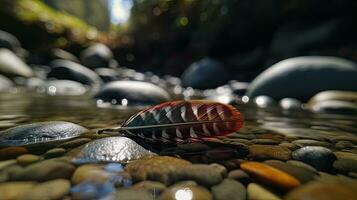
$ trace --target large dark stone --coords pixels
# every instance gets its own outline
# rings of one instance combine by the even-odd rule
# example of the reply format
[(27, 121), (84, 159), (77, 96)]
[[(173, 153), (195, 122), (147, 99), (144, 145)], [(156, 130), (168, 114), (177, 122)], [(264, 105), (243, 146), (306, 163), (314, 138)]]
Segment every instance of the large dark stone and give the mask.
[(201, 60), (191, 64), (184, 72), (182, 76), (182, 83), (183, 87), (190, 87), (198, 89), (204, 89), (215, 88), (219, 86), (223, 85), (229, 81), (229, 75), (227, 71), (221, 63), (215, 60), (209, 58), (205, 58)]
[(166, 101), (170, 101), (171, 99), (168, 93), (163, 89), (151, 83), (146, 82), (132, 81), (115, 81), (106, 84), (95, 96), (96, 100), (100, 100), (103, 102), (109, 102), (113, 104), (117, 104), (125, 106), (145, 106), (158, 104)]
[(82, 52), (80, 56), (81, 60), (81, 63), (86, 66), (91, 68), (110, 67), (111, 63), (111, 61), (113, 58), (113, 54), (112, 52), (108, 47), (103, 44), (98, 43), (89, 47)]
[(83, 84), (90, 85), (95, 87), (99, 87), (102, 83), (102, 81), (98, 75), (93, 71), (77, 63), (71, 61), (65, 60), (56, 60), (50, 63), (52, 67), (51, 71), (47, 74), (47, 78), (53, 78), (61, 80), (71, 80), (79, 82)]
[(326, 57), (312, 56), (310, 57), (299, 57), (287, 59), (272, 66), (255, 78), (249, 87), (247, 94), (250, 98), (262, 95), (266, 95), (272, 97), (277, 100), (287, 97), (295, 98), (302, 101), (306, 101), (318, 92), (326, 90), (344, 90), (357, 91), (357, 66), (352, 62), (341, 58), (331, 57)]
[(39, 144), (51, 142), (65, 140), (77, 137), (87, 131), (87, 129), (79, 125), (72, 123), (68, 122), (56, 121), (50, 122), (34, 123), (30, 124), (20, 125), (0, 132), (0, 146), (21, 146), (26, 145)]
[(293, 159), (301, 161), (308, 164), (321, 171), (328, 171), (332, 170), (332, 166), (336, 158), (332, 151), (327, 148), (319, 146), (308, 146), (295, 150), (292, 154)]

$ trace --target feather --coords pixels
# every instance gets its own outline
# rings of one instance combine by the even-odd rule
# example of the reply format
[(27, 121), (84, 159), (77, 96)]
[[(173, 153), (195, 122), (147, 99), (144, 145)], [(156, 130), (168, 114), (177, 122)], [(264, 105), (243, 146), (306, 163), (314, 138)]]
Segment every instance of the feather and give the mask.
[(100, 132), (124, 132), (129, 135), (137, 136), (145, 139), (154, 140), (170, 141), (175, 140), (185, 140), (189, 138), (206, 138), (226, 135), (239, 130), (243, 125), (243, 117), (237, 109), (230, 105), (204, 100), (193, 100), (189, 101), (176, 101), (163, 103), (143, 110), (132, 116), (123, 123), (122, 126), (115, 129), (108, 129), (100, 130)]

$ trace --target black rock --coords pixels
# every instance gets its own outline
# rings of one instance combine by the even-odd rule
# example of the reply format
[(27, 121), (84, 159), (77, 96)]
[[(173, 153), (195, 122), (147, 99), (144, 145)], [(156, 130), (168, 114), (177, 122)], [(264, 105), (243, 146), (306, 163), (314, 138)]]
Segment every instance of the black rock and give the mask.
[(146, 82), (132, 81), (115, 81), (106, 84), (94, 97), (102, 102), (107, 102), (120, 105), (127, 106), (145, 106), (158, 104), (166, 101), (170, 101), (171, 99), (168, 93), (163, 89), (151, 83)]
[(318, 92), (326, 90), (344, 90), (357, 91), (357, 67), (355, 63), (341, 58), (316, 56), (308, 56), (306, 57), (297, 57), (284, 60), (272, 66), (263, 72), (257, 77), (253, 81), (249, 87), (247, 94), (250, 98), (262, 95), (266, 95), (278, 100), (286, 97), (295, 98), (302, 101), (306, 101)]
[(103, 44), (98, 43), (89, 47), (82, 52), (80, 56), (81, 60), (81, 63), (86, 66), (92, 68), (111, 67), (111, 61), (113, 58), (113, 54), (111, 50), (106, 46)]
[(319, 146), (307, 146), (296, 150), (292, 153), (292, 155), (293, 159), (301, 161), (310, 165), (321, 171), (327, 171), (327, 172), (332, 170), (334, 161), (337, 159), (333, 152), (327, 148)]
[(18, 146), (39, 144), (65, 140), (80, 136), (82, 134), (87, 131), (87, 129), (79, 125), (72, 123), (68, 122), (56, 121), (49, 122), (45, 122), (20, 125), (0, 132), (0, 146)]
[(219, 86), (223, 85), (229, 81), (229, 74), (222, 64), (215, 60), (209, 58), (205, 58), (201, 60), (191, 64), (184, 72), (182, 76), (182, 83), (183, 87), (190, 87), (198, 89), (206, 89), (215, 88)]
[(56, 60), (50, 63), (52, 67), (51, 71), (47, 74), (47, 78), (53, 78), (61, 80), (71, 80), (79, 82), (83, 84), (88, 85), (95, 87), (99, 87), (102, 83), (102, 81), (98, 75), (93, 71), (77, 63), (71, 61), (65, 60)]

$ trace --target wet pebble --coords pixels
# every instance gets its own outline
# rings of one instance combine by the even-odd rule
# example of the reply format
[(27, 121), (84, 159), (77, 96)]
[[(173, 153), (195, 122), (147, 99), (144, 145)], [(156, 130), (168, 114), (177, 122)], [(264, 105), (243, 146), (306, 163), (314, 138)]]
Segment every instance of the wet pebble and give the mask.
[(281, 200), (281, 198), (267, 189), (262, 186), (255, 183), (250, 183), (247, 188), (248, 200)]
[(200, 164), (192, 164), (194, 165), (190, 165), (184, 166), (176, 171), (176, 177), (173, 177), (177, 180), (193, 180), (202, 185), (206, 186), (210, 186), (215, 185), (219, 183), (223, 180), (222, 173), (221, 169), (217, 168), (216, 166)]
[(77, 168), (74, 172), (71, 178), (71, 182), (75, 185), (79, 184), (83, 182), (93, 182), (104, 183), (109, 180), (111, 174), (102, 169), (100, 166), (92, 164), (87, 164), (89, 165), (82, 165)]
[(22, 155), (16, 158), (18, 164), (23, 166), (31, 164), (36, 162), (40, 160), (40, 157), (36, 155), (30, 154), (25, 154), (23, 155)]
[(132, 186), (132, 189), (139, 190), (144, 190), (152, 194), (152, 196), (159, 196), (166, 188), (165, 184), (161, 183), (162, 182), (150, 181), (144, 181), (137, 183)]
[(244, 184), (248, 184), (250, 182), (250, 178), (248, 174), (242, 170), (238, 169), (234, 170), (233, 170), (229, 172), (227, 178), (233, 179), (238, 181)]
[(78, 163), (97, 162), (126, 162), (148, 156), (153, 156), (155, 154), (139, 145), (134, 141), (129, 138), (125, 137), (107, 137), (109, 138), (98, 139), (86, 144), (80, 151), (78, 155), (75, 156), (74, 162)]
[(65, 140), (72, 138), (77, 137), (87, 131), (87, 129), (79, 125), (73, 123), (60, 121), (52, 121), (50, 122), (44, 122), (36, 123), (21, 125), (0, 132), (0, 145), (17, 146), (35, 144), (46, 143)]
[[(20, 147), (5, 147), (7, 148), (0, 149), (0, 160), (5, 160), (15, 158), (20, 155), (22, 155), (28, 153), (28, 150), (26, 148)], [(1, 135), (0, 137), (1, 139)]]
[(287, 163), (292, 165), (300, 167), (315, 173), (316, 174), (319, 172), (312, 166), (306, 163), (300, 161), (294, 160), (290, 160), (288, 161), (287, 162)]
[(44, 181), (56, 179), (61, 178), (65, 179), (69, 179), (73, 173), (75, 169), (75, 167), (71, 164), (67, 163), (63, 161), (51, 160), (47, 160), (39, 162), (27, 166), (21, 170), (18, 171), (13, 175), (15, 180), (37, 181)]
[(333, 167), (338, 170), (338, 171), (343, 173), (354, 172), (356, 173), (357, 171), (357, 160), (348, 158), (342, 158), (337, 160), (333, 163)]
[(331, 141), (336, 143), (340, 141), (349, 141), (355, 144), (357, 144), (357, 137), (355, 136), (334, 136), (328, 139), (332, 140)]
[(321, 171), (331, 171), (333, 162), (336, 160), (336, 156), (332, 153), (332, 151), (324, 147), (316, 146), (308, 146), (295, 150), (292, 154), (292, 158), (306, 163)]
[(196, 186), (179, 184), (180, 185), (174, 185), (168, 188), (160, 195), (158, 199), (161, 200), (174, 200), (181, 199), (200, 200), (213, 200), (212, 194), (206, 189), (200, 186)]
[(298, 139), (300, 140), (296, 140), (292, 142), (292, 143), (297, 145), (301, 147), (308, 146), (317, 146), (330, 147), (333, 145), (329, 143), (324, 141), (320, 141), (307, 139)]
[(145, 158), (131, 162), (125, 166), (125, 171), (129, 172), (132, 177), (134, 182), (137, 182), (147, 180), (158, 181), (168, 185), (173, 183), (176, 181), (177, 171), (182, 169), (185, 166), (190, 165), (190, 162), (185, 160), (167, 156), (157, 156), (150, 158)]
[(335, 147), (339, 149), (343, 149), (352, 148), (354, 145), (354, 143), (350, 141), (340, 141), (336, 143), (335, 146)]
[(275, 160), (268, 160), (264, 162), (266, 164), (276, 168), (289, 174), (297, 179), (302, 183), (305, 183), (314, 180), (314, 178), (316, 175), (316, 174), (307, 169), (290, 164), (281, 161)]
[(293, 190), (286, 195), (284, 199), (287, 200), (304, 200), (308, 199), (315, 200), (324, 200), (351, 199), (351, 200), (356, 198), (357, 194), (357, 189), (356, 185), (350, 185), (352, 184), (338, 182), (332, 183), (323, 183), (314, 181), (314, 182), (309, 183), (302, 186)]
[(291, 189), (300, 185), (300, 183), (297, 179), (290, 175), (282, 171), (268, 165), (262, 163), (256, 162), (245, 162), (241, 164), (242, 171), (243, 170), (258, 180), (269, 185), (275, 186), (275, 187), (283, 189)]
[(53, 200), (60, 199), (66, 195), (69, 192), (70, 188), (70, 183), (68, 180), (62, 179), (58, 179), (50, 181), (38, 184), (33, 188), (29, 191), (25, 192), (23, 196), (19, 199), (22, 200)]
[(239, 182), (232, 179), (224, 179), (221, 183), (212, 187), (211, 188), (212, 193), (215, 200), (229, 200), (227, 199), (234, 200), (245, 200), (247, 195), (247, 193), (244, 185), (243, 185)]
[(29, 192), (35, 187), (36, 183), (34, 182), (9, 182), (5, 183), (0, 183), (0, 189), (1, 199), (8, 200), (17, 200), (21, 198), (28, 192)]
[(45, 159), (46, 158), (52, 158), (60, 156), (66, 153), (66, 149), (62, 148), (54, 148), (49, 150), (44, 154)]
[(291, 156), (291, 152), (288, 148), (279, 146), (271, 145), (252, 145), (250, 146), (249, 147), (249, 153), (248, 158), (251, 158), (255, 160), (265, 160), (270, 159), (285, 160), (289, 160)]

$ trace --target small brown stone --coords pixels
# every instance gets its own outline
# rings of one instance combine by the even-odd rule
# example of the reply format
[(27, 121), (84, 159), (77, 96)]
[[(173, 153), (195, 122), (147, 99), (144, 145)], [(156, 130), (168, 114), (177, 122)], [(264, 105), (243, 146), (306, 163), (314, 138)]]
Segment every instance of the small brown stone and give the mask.
[(255, 160), (266, 160), (270, 159), (283, 160), (285, 161), (290, 159), (291, 155), (291, 150), (285, 147), (273, 145), (252, 145), (250, 146), (249, 147), (249, 153), (248, 158), (251, 158)]
[(286, 189), (291, 189), (300, 185), (300, 183), (297, 179), (290, 175), (282, 171), (268, 165), (262, 163), (256, 162), (245, 162), (240, 165), (242, 169), (253, 177), (267, 184), (272, 185), (279, 188)]
[(30, 154), (23, 154), (25, 155), (18, 156), (16, 159), (18, 164), (23, 166), (31, 164), (36, 162), (40, 160), (40, 157), (36, 155)]
[(26, 148), (22, 147), (5, 147), (7, 148), (0, 149), (0, 160), (5, 160), (15, 158), (20, 155), (28, 153), (28, 150)]
[(92, 181), (102, 183), (106, 182), (110, 177), (110, 174), (105, 171), (102, 169), (97, 165), (91, 164), (87, 164), (89, 165), (83, 165), (78, 167), (75, 171), (72, 176), (71, 181), (74, 185), (87, 181)]
[(286, 195), (284, 199), (287, 200), (323, 200), (339, 200), (337, 199), (349, 200), (356, 199), (357, 195), (357, 186), (351, 184), (334, 182), (336, 183), (323, 183), (315, 181), (310, 183), (309, 183), (302, 186), (293, 190)]

